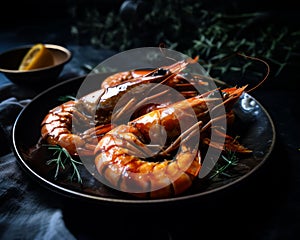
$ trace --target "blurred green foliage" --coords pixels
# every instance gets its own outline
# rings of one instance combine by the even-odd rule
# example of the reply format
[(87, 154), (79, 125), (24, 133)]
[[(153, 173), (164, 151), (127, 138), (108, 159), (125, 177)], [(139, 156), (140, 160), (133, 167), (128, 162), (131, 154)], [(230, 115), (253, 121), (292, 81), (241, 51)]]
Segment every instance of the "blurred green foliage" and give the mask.
[[(232, 79), (232, 74), (237, 73), (237, 78), (241, 78), (246, 75), (253, 79), (257, 78), (261, 79), (266, 74), (265, 67), (259, 62), (254, 63), (250, 60), (233, 55), (238, 52), (264, 60), (271, 66), (271, 75), (276, 78), (287, 66), (294, 68), (299, 66), (300, 40), (300, 30), (297, 25), (292, 27), (288, 24), (275, 21), (274, 15), (267, 12), (235, 12), (217, 11), (212, 8), (208, 9), (199, 1), (164, 0), (166, 1), (148, 1), (147, 10), (138, 11), (125, 20), (121, 16), (118, 8), (103, 13), (95, 7), (80, 8), (81, 14), (72, 28), (72, 31), (79, 41), (85, 40), (97, 47), (112, 49), (120, 51), (138, 47), (157, 47), (163, 44), (167, 48), (176, 50), (193, 57), (197, 55), (200, 57), (199, 63), (214, 77), (220, 77), (225, 78), (229, 71)], [(234, 56), (227, 61), (229, 56)]]

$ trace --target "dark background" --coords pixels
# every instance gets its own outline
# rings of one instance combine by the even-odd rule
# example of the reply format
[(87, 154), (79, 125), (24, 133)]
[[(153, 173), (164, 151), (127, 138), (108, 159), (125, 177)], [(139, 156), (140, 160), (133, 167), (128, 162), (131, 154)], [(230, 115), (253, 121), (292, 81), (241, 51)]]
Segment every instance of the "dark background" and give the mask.
[[(32, 42), (31, 36), (35, 36), (35, 41), (50, 41), (62, 44), (93, 45), (97, 48), (103, 48), (99, 43), (102, 34), (103, 41), (116, 42), (116, 45), (107, 43), (105, 47), (118, 51), (127, 50), (121, 46), (123, 35), (119, 37), (115, 34), (111, 39), (107, 37), (110, 31), (127, 28), (129, 33), (124, 40), (133, 42), (126, 47), (153, 46), (158, 46), (164, 39), (179, 43), (176, 50), (184, 52), (192, 44), (192, 40), (198, 38), (200, 34), (195, 34), (199, 18), (198, 12), (189, 15), (189, 19), (184, 19), (180, 12), (174, 12), (172, 17), (179, 17), (185, 24), (179, 37), (172, 28), (173, 20), (168, 27), (168, 21), (162, 17), (163, 25), (138, 25), (144, 23), (143, 18), (147, 13), (151, 12), (156, 1), (146, 0), (134, 0), (130, 1), (118, 0), (79, 0), (75, 1), (67, 0), (40, 1), (31, 0), (27, 1), (8, 1), (5, 7), (0, 8), (0, 31), (3, 44), (2, 51), (13, 44), (9, 37), (15, 38), (16, 43)], [(238, 39), (245, 38), (255, 42), (255, 38), (261, 37), (261, 32), (272, 26), (273, 32), (268, 36), (271, 40), (277, 28), (280, 33), (283, 28), (287, 28), (290, 34), (299, 31), (299, 12), (297, 2), (289, 0), (279, 3), (267, 0), (257, 1), (246, 0), (242, 1), (233, 0), (229, 1), (187, 0), (189, 1), (173, 1), (192, 8), (196, 3), (202, 6), (196, 10), (203, 10), (230, 15), (253, 13), (259, 13), (263, 16), (253, 17), (254, 21), (244, 29), (236, 29), (236, 36), (240, 35)], [(117, 19), (113, 28), (100, 30), (93, 26), (98, 23), (104, 23), (108, 12), (112, 12)], [(278, 54), (271, 57), (284, 64), (286, 51), (282, 50), (292, 44), (285, 38), (281, 45), (278, 44)], [(285, 71), (286, 76), (292, 78), (290, 72), (297, 71), (298, 65), (294, 62), (299, 62), (299, 43), (291, 60), (293, 64), (287, 63), (291, 68)], [(123, 2), (129, 2), (139, 6), (135, 9), (128, 7), (122, 8)], [(181, 38), (186, 39), (187, 46), (182, 46)], [(276, 65), (272, 69), (271, 75), (280, 67)], [(271, 47), (270, 41), (265, 41), (266, 45)], [(258, 57), (263, 59), (264, 55), (254, 54)], [(293, 84), (298, 86), (298, 81), (294, 81)], [(167, 4), (172, 1), (160, 1)], [(298, 38), (299, 34), (290, 39)], [(269, 65), (275, 64), (268, 60)], [(123, 25), (118, 25), (119, 19)], [(78, 32), (74, 31), (74, 25)], [(164, 35), (159, 39), (160, 34)], [(280, 84), (279, 80), (276, 84)]]

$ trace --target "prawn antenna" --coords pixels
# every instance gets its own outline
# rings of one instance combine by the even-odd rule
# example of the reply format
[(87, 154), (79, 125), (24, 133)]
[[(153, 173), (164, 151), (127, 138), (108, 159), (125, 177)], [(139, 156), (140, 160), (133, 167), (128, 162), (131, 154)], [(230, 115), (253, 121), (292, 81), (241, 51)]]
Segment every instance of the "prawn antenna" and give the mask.
[(249, 59), (256, 61), (258, 61), (262, 63), (267, 67), (267, 71), (265, 77), (255, 86), (249, 90), (245, 92), (251, 92), (257, 88), (263, 83), (266, 81), (270, 73), (270, 68), (269, 64), (265, 61), (259, 58), (245, 55), (241, 53), (237, 53), (237, 54), (246, 58)]
[(163, 56), (167, 59), (169, 59), (175, 62), (177, 61), (175, 59), (168, 56), (167, 57), (166, 49), (165, 51), (166, 47), (165, 43), (160, 43), (159, 46), (160, 51)]

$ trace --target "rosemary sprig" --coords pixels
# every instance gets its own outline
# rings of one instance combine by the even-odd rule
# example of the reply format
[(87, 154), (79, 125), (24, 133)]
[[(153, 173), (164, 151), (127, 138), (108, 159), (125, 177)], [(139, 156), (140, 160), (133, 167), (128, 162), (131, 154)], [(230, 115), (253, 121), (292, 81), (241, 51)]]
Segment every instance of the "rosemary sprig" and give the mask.
[(46, 144), (42, 146), (44, 146), (48, 148), (48, 150), (50, 150), (54, 151), (52, 155), (54, 157), (46, 162), (47, 165), (56, 164), (56, 169), (54, 177), (54, 179), (58, 179), (57, 178), (61, 169), (64, 170), (66, 169), (66, 165), (69, 164), (73, 170), (73, 172), (70, 178), (72, 182), (76, 178), (78, 183), (82, 183), (82, 179), (80, 175), (80, 173), (77, 167), (77, 165), (82, 165), (82, 162), (76, 161), (69, 153), (66, 149), (58, 145), (48, 145)]
[(211, 179), (215, 178), (216, 176), (221, 175), (228, 177), (231, 177), (231, 175), (226, 172), (230, 167), (235, 166), (236, 166), (238, 162), (238, 158), (235, 152), (229, 151), (228, 151), (226, 155), (227, 155), (226, 157), (223, 153), (221, 156), (221, 158), (216, 166), (216, 169), (214, 170), (214, 174), (211, 175), (210, 178)]
[(57, 99), (60, 100), (58, 101), (65, 102), (69, 100), (76, 100), (76, 97), (75, 97), (71, 95), (66, 95), (65, 96), (61, 96)]

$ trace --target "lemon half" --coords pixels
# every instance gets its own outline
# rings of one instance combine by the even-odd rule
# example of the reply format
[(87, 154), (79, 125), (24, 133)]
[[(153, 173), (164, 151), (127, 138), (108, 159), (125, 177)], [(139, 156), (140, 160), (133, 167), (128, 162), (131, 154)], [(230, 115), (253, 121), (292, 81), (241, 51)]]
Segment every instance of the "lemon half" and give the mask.
[(54, 59), (51, 52), (43, 45), (43, 44), (39, 43), (31, 47), (22, 60), (20, 65), (19, 66), (19, 70), (30, 70), (40, 68), (47, 67), (54, 64)]

